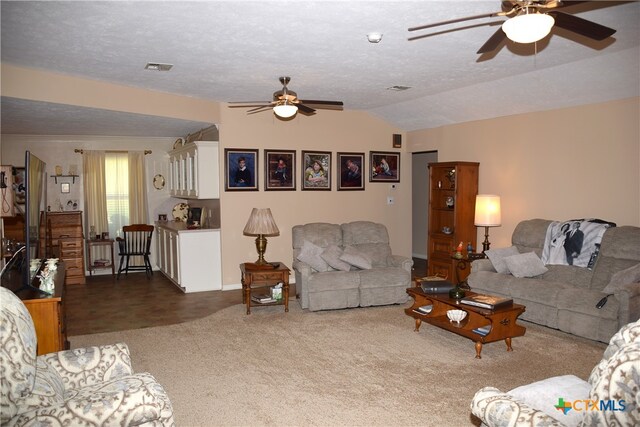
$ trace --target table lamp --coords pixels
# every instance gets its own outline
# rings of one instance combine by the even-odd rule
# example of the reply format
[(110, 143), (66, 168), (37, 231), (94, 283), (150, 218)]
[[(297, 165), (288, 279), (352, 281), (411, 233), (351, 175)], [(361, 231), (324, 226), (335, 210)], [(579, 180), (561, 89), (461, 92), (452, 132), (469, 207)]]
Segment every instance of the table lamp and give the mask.
[(483, 242), (483, 253), (490, 249), (490, 243), (488, 238), (489, 234), (489, 227), (501, 226), (501, 214), (500, 197), (495, 195), (476, 195), (475, 215), (474, 224), (479, 227), (484, 225), (485, 229), (485, 239)]
[(279, 230), (275, 222), (271, 213), (270, 208), (253, 208), (253, 209), (246, 225), (243, 231), (243, 235), (257, 236), (255, 241), (257, 250), (259, 257), (255, 264), (258, 265), (264, 265), (268, 263), (264, 260), (264, 255), (267, 245), (267, 240), (265, 236), (275, 236), (279, 235)]

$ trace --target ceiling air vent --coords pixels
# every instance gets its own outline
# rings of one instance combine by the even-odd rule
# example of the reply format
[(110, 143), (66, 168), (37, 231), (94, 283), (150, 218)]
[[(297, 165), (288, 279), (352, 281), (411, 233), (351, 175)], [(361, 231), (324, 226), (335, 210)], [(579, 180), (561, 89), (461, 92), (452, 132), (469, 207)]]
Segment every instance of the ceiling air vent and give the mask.
[(396, 85), (386, 88), (386, 90), (397, 91), (404, 91), (409, 89), (412, 87), (399, 85)]
[(146, 64), (145, 69), (155, 71), (169, 71), (173, 66), (173, 64), (155, 63), (151, 63), (151, 62)]

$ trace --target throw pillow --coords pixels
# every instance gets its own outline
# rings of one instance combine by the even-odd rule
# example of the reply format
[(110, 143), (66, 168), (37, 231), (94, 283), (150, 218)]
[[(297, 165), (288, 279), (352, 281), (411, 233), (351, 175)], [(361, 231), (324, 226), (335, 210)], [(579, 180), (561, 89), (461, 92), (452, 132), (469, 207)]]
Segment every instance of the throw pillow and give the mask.
[(508, 394), (536, 409), (540, 410), (568, 426), (578, 426), (585, 412), (570, 410), (566, 413), (556, 408), (559, 397), (563, 397), (564, 401), (569, 402), (587, 399), (591, 388), (589, 383), (573, 375), (566, 375), (549, 378), (513, 389)]
[(342, 254), (339, 259), (349, 264), (361, 269), (372, 269), (372, 262), (370, 258), (366, 255), (357, 249), (351, 246), (347, 246), (344, 250)]
[(522, 254), (514, 255), (505, 258), (504, 261), (508, 269), (512, 275), (519, 278), (526, 277), (531, 277), (538, 276), (547, 272), (548, 270), (534, 251)]
[(351, 265), (344, 261), (340, 260), (340, 255), (341, 256), (343, 252), (341, 248), (336, 245), (329, 245), (321, 254), (322, 259), (328, 263), (328, 265), (334, 269), (344, 271), (350, 271)]
[(304, 240), (303, 245), (297, 258), (298, 260), (303, 262), (309, 265), (313, 269), (319, 272), (327, 272), (329, 267), (326, 261), (322, 259), (321, 255), (324, 250), (322, 247), (318, 246), (307, 240)]
[(509, 274), (509, 271), (504, 260), (506, 257), (519, 254), (518, 249), (514, 246), (505, 248), (491, 249), (485, 252), (485, 254), (489, 259), (493, 265), (494, 269), (499, 273), (505, 274)]
[(622, 287), (629, 284), (634, 283), (640, 282), (640, 263), (638, 263), (633, 266), (624, 270), (619, 271), (612, 275), (611, 279), (608, 285), (604, 288), (602, 292), (607, 294), (611, 294), (615, 293)]

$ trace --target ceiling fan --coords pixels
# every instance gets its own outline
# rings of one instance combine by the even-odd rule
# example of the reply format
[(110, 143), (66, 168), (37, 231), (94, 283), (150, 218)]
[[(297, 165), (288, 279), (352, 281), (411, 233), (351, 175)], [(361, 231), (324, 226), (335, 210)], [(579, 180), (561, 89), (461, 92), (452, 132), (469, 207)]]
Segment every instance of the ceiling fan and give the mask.
[[(581, 1), (557, 0), (504, 0), (502, 4), (502, 10), (497, 12), (460, 18), (409, 28), (408, 31), (416, 31), (439, 26), (477, 19), (499, 17), (503, 16), (509, 18), (485, 43), (476, 53), (480, 54), (487, 53), (496, 49), (506, 38), (519, 43), (532, 43), (540, 40), (547, 36), (554, 25), (597, 41), (601, 41), (614, 34), (616, 30), (570, 14), (555, 10), (576, 4), (589, 2)], [(417, 36), (408, 39), (415, 40), (425, 36)]]
[(229, 108), (248, 107), (256, 107), (247, 111), (248, 115), (272, 109), (277, 116), (284, 118), (292, 117), (299, 111), (306, 115), (310, 115), (315, 114), (316, 109), (323, 109), (342, 110), (343, 102), (339, 101), (305, 100), (298, 99), (296, 92), (288, 89), (287, 85), (292, 78), (286, 76), (278, 78), (284, 87), (281, 90), (274, 92), (272, 101), (243, 101), (229, 102), (232, 104), (244, 104), (242, 105), (230, 105)]

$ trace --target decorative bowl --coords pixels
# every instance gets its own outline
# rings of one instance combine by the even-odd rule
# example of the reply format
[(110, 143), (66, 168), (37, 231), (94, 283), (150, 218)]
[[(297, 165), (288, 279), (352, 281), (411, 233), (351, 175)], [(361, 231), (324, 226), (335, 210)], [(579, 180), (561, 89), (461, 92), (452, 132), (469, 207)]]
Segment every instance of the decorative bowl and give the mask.
[(453, 310), (448, 310), (447, 312), (447, 316), (450, 320), (450, 321), (459, 323), (461, 321), (466, 317), (467, 313), (466, 311), (460, 310), (455, 309)]

